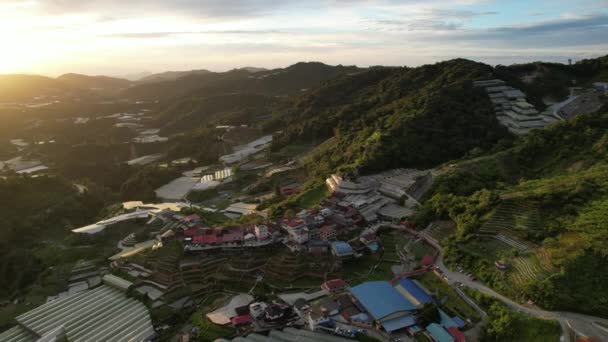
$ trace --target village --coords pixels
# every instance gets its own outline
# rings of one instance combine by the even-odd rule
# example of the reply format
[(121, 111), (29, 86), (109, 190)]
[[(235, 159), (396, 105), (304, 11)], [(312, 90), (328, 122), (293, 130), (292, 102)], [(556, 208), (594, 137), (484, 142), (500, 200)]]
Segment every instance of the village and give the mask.
[[(38, 310), (44, 312), (52, 309), (56, 301), (74, 294), (87, 298), (104, 286), (135, 294), (152, 312), (165, 308), (193, 312), (193, 323), (175, 335), (179, 341), (224, 339), (231, 335), (235, 341), (288, 340), (292, 339), (337, 341), (357, 339), (364, 335), (385, 341), (466, 341), (466, 332), (477, 325), (481, 317), (463, 292), (450, 286), (441, 271), (433, 265), (438, 253), (436, 240), (426, 231), (419, 231), (407, 220), (415, 211), (419, 200), (433, 183), (433, 170), (396, 169), (374, 175), (352, 178), (330, 175), (323, 186), (327, 195), (312, 207), (280, 219), (269, 219), (267, 211), (257, 209), (257, 205), (234, 201), (223, 209), (202, 207), (185, 201), (159, 203), (125, 202), (115, 216), (72, 231), (75, 235), (95, 237), (110, 233), (119, 234), (125, 224), (139, 227), (138, 231), (124, 236), (116, 245), (120, 252), (108, 258), (108, 266), (100, 268), (87, 261), (80, 261), (74, 268), (68, 291), (51, 298)], [(199, 184), (217, 186), (231, 181), (232, 171), (228, 168), (208, 175), (201, 171)], [(290, 183), (280, 187), (279, 192), (289, 195), (297, 194), (301, 191), (298, 183)], [(232, 224), (216, 226), (208, 219), (219, 215), (233, 218)], [(30, 328), (29, 321), (18, 317), (20, 335)], [(238, 224), (240, 218), (257, 217), (257, 223)], [(427, 319), (429, 307), (439, 307), (435, 318)], [(80, 304), (73, 302), (73, 311), (85, 310)], [(155, 326), (156, 335), (170, 326)], [(153, 331), (136, 328), (136, 333)], [(63, 331), (68, 337), (76, 332)], [(185, 172), (190, 177), (195, 177), (194, 172)]]

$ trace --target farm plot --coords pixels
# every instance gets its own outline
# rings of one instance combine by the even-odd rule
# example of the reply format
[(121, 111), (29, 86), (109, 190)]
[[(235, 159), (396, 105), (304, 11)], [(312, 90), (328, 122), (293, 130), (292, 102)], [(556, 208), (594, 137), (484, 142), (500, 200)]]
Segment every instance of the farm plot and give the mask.
[(548, 270), (542, 266), (537, 257), (536, 253), (529, 253), (528, 255), (516, 257), (512, 261), (511, 281), (517, 286), (522, 286), (532, 281), (534, 281), (543, 277), (548, 273)]
[(516, 199), (506, 199), (499, 205), (486, 223), (480, 228), (480, 233), (491, 234), (498, 234), (502, 233), (506, 235), (514, 235), (525, 238), (530, 231), (537, 231), (542, 229), (542, 226), (538, 209), (537, 204), (529, 201), (523, 201)]

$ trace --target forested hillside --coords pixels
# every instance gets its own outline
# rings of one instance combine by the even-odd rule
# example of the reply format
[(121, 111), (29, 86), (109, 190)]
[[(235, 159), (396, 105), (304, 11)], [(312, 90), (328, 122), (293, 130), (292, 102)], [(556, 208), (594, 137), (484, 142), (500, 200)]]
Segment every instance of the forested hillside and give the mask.
[(3, 280), (0, 284), (0, 298), (9, 298), (17, 291), (25, 291), (30, 284), (36, 280), (49, 265), (44, 261), (34, 255), (34, 251), (43, 247), (46, 242), (51, 239), (63, 239), (71, 229), (90, 223), (98, 214), (101, 208), (118, 200), (111, 193), (103, 188), (90, 183), (86, 183), (89, 190), (84, 193), (79, 193), (73, 184), (60, 178), (52, 177), (40, 177), (36, 178), (22, 177), (12, 177), (5, 180), (0, 179), (0, 247), (0, 276)]
[(236, 69), (225, 72), (211, 72), (199, 74), (188, 74), (171, 81), (148, 83), (141, 84), (125, 91), (124, 96), (130, 98), (144, 100), (163, 100), (193, 97), (204, 97), (240, 93), (251, 93), (267, 95), (285, 95), (300, 91), (305, 88), (317, 86), (321, 82), (332, 78), (338, 75), (359, 71), (358, 67), (331, 66), (315, 62), (308, 63), (298, 63), (283, 69), (277, 69), (253, 73), (245, 69)]
[[(577, 311), (600, 315), (608, 315), (608, 293), (605, 285), (608, 280), (608, 210), (608, 161), (606, 157), (608, 150), (608, 113), (584, 115), (570, 122), (558, 123), (544, 130), (537, 130), (516, 141), (513, 147), (501, 152), (459, 162), (438, 179), (432, 194), (419, 213), (418, 223), (423, 225), (433, 219), (452, 219), (457, 223), (458, 231), (454, 237), (443, 242), (447, 244), (447, 260), (474, 270), (483, 280), (503, 291), (524, 299), (531, 299), (549, 309)], [(517, 267), (523, 261), (528, 266), (540, 261), (540, 267), (534, 266), (528, 278), (520, 281), (497, 271), (491, 258), (479, 253), (480, 249), (475, 247), (486, 243), (475, 235), (487, 229), (485, 223), (495, 215), (503, 203), (512, 203), (523, 209), (517, 214), (524, 220), (527, 210), (533, 210), (537, 218), (531, 223), (517, 221), (503, 233), (527, 244), (531, 251), (491, 251), (487, 254), (514, 261)], [(518, 273), (515, 267), (510, 273)]]
[(507, 132), (497, 121), (490, 102), (485, 94), (472, 86), (472, 80), (491, 77), (493, 69), (486, 65), (466, 60), (453, 60), (446, 62), (414, 68), (375, 68), (358, 74), (339, 77), (313, 91), (294, 100), (290, 109), (282, 116), (275, 118), (271, 125), (283, 128), (283, 133), (277, 136), (272, 146), (276, 150), (287, 144), (308, 143), (319, 143), (330, 138), (312, 157), (313, 172), (322, 175), (337, 169), (346, 172), (354, 170), (369, 172), (398, 167), (430, 167), (447, 160), (460, 157), (474, 149), (489, 149), (498, 141), (509, 136)]

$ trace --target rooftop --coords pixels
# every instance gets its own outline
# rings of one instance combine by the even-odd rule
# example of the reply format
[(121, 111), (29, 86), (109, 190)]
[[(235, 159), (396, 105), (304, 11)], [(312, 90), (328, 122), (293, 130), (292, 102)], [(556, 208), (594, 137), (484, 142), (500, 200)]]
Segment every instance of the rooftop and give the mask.
[(455, 341), (453, 337), (440, 325), (436, 323), (432, 323), (426, 327), (426, 329), (435, 341), (440, 342), (453, 342)]
[[(127, 298), (124, 292), (111, 286), (104, 285), (92, 290), (83, 291), (48, 303), (21, 315), (16, 318), (20, 328), (12, 329), (0, 335), (0, 340), (6, 341), (11, 333), (21, 337), (13, 341), (26, 342), (35, 341), (44, 336), (64, 336), (70, 341), (96, 341), (116, 339), (121, 338), (129, 340), (143, 340), (153, 335), (154, 331), (147, 308), (141, 303), (131, 298)], [(23, 329), (30, 331), (30, 334), (21, 334)], [(32, 339), (32, 333), (37, 335)]]
[(396, 312), (406, 312), (415, 310), (417, 308), (397, 291), (393, 287), (388, 281), (372, 281), (370, 282), (366, 282), (351, 288), (351, 292), (355, 297), (365, 308), (372, 316), (376, 320), (380, 320)]

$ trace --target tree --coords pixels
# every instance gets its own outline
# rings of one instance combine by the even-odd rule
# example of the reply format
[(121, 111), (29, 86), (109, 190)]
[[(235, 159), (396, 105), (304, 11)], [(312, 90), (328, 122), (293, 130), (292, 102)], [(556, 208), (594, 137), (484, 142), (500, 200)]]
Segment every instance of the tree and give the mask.
[(422, 308), (418, 311), (417, 318), (418, 322), (420, 326), (426, 326), (432, 323), (439, 321), (440, 317), (439, 312), (437, 306), (433, 303), (425, 303)]

